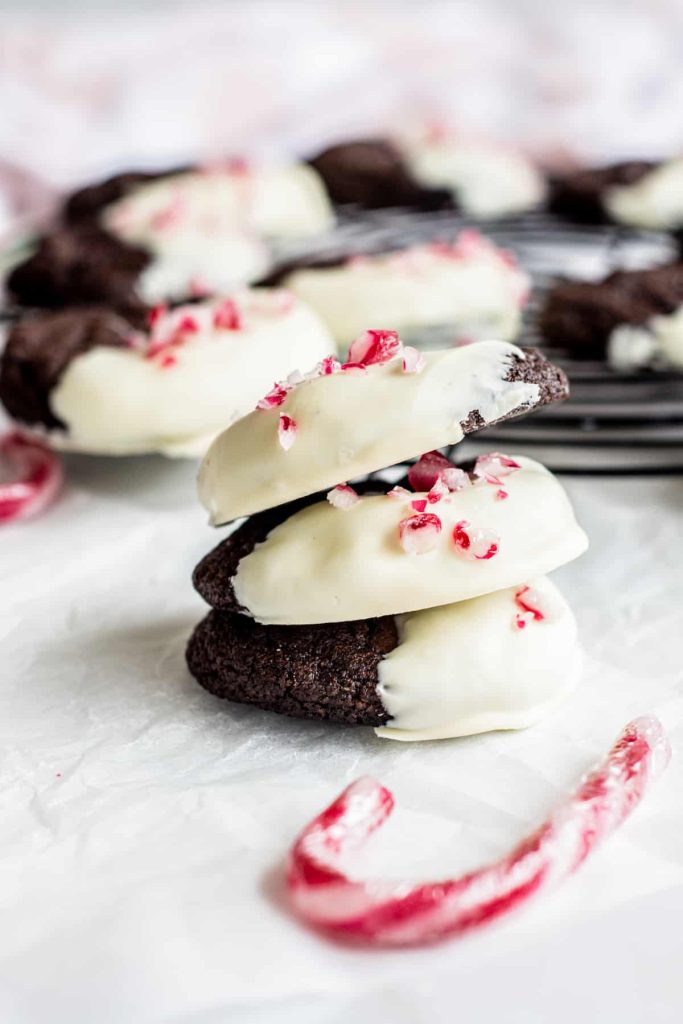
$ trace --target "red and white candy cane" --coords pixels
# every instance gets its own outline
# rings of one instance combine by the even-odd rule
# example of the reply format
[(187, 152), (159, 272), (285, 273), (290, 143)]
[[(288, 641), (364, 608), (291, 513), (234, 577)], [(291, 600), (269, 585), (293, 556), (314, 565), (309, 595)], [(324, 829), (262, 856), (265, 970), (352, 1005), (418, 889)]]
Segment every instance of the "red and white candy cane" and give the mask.
[(394, 806), (391, 793), (368, 776), (353, 783), (301, 833), (290, 852), (287, 879), (289, 895), (296, 912), (312, 925), (334, 935), (368, 945), (403, 946), (426, 944), (482, 925), (515, 908), (577, 869), (594, 847), (624, 821), (639, 802), (649, 783), (663, 771), (670, 759), (670, 746), (657, 719), (643, 716), (628, 724), (603, 761), (585, 777), (577, 791), (554, 810), (545, 823), (497, 862), (456, 879), (424, 883), (397, 881), (353, 881), (338, 868), (340, 854), (360, 845), (385, 821)]
[(63, 476), (61, 461), (47, 446), (18, 432), (11, 432), (0, 438), (0, 462), (9, 463), (14, 478), (6, 482), (0, 482), (0, 523), (7, 523), (39, 514), (56, 496), (62, 484)]

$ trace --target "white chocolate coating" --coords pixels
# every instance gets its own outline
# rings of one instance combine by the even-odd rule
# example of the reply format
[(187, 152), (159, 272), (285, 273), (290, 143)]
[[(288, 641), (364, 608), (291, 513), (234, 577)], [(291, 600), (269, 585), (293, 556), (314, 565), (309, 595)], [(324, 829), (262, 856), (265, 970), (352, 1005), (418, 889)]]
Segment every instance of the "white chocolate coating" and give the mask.
[(332, 342), (324, 326), (308, 308), (281, 291), (254, 290), (234, 296), (244, 323), (239, 331), (214, 327), (213, 316), (221, 301), (187, 306), (171, 311), (155, 325), (153, 338), (164, 338), (186, 314), (199, 324), (199, 331), (184, 336), (183, 344), (163, 349), (153, 358), (144, 346), (120, 348), (98, 347), (73, 359), (49, 398), (53, 411), (68, 426), (64, 448), (98, 454), (128, 454), (156, 452), (172, 455), (202, 456), (217, 433), (251, 409), (272, 382), (298, 366), (306, 367), (328, 353)]
[(381, 737), (405, 741), (439, 739), (469, 735), (493, 730), (526, 728), (575, 688), (581, 672), (581, 654), (574, 615), (555, 585), (543, 577), (532, 582), (553, 612), (542, 622), (531, 622), (523, 629), (515, 628), (517, 586), (474, 599), (397, 617), (400, 644), (380, 662), (378, 694), (392, 718), (390, 725), (374, 730)]
[[(428, 508), (441, 519), (443, 528), (434, 548), (425, 554), (407, 554), (399, 544), (398, 523), (412, 512), (409, 500), (381, 496), (363, 497), (348, 510), (337, 509), (326, 501), (309, 506), (278, 526), (240, 562), (232, 584), (238, 601), (259, 623), (287, 625), (341, 621), (404, 613), (465, 600), (515, 585), (517, 581), (544, 574), (579, 556), (587, 548), (587, 538), (576, 522), (568, 498), (558, 481), (542, 465), (520, 456), (521, 469), (505, 477), (506, 500), (496, 500), (496, 487), (484, 482), (452, 494)], [(469, 560), (456, 550), (452, 537), (453, 527), (462, 520), (494, 531), (499, 537), (499, 553), (487, 560)]]
[(464, 237), (475, 240), (455, 249), (449, 251), (448, 246), (422, 245), (386, 255), (358, 257), (338, 267), (302, 269), (292, 273), (285, 280), (286, 286), (315, 309), (331, 330), (340, 347), (348, 346), (355, 336), (370, 328), (380, 327), (405, 333), (419, 328), (452, 325), (454, 335), (514, 339), (519, 332), (522, 309), (529, 291), (530, 280), (507, 256), (490, 243), (470, 233)]
[[(281, 407), (253, 411), (216, 439), (202, 463), (199, 478), (199, 498), (210, 513), (212, 523), (218, 525), (389, 466), (422, 453), (461, 441), (463, 434), (461, 423), (476, 409), (487, 423), (496, 420), (521, 406), (534, 403), (538, 397), (538, 385), (505, 381), (513, 356), (524, 356), (518, 348), (503, 342), (490, 341), (449, 350), (424, 353), (426, 366), (419, 374), (404, 374), (400, 358), (359, 371), (348, 371), (307, 381), (290, 392)], [(293, 417), (298, 430), (292, 447), (286, 452), (278, 442), (278, 425), (281, 412)]]
[(238, 287), (261, 278), (267, 271), (271, 263), (270, 254), (262, 242), (252, 235), (230, 231), (208, 239), (191, 232), (178, 232), (152, 247), (153, 257), (136, 282), (136, 292), (146, 305), (154, 305), (168, 301), (182, 301), (196, 292), (208, 295), (226, 294)]
[(608, 340), (607, 355), (608, 361), (615, 369), (628, 371), (646, 367), (651, 367), (683, 369), (683, 306), (670, 314), (653, 316), (644, 325), (622, 324), (612, 331)]
[(530, 162), (519, 153), (501, 148), (444, 137), (403, 142), (403, 149), (411, 170), (416, 179), (425, 186), (450, 189), (454, 194), (461, 209), (474, 216), (482, 218), (495, 218), (526, 211), (538, 205), (543, 198), (545, 190), (543, 178)]
[(280, 166), (234, 167), (228, 165), (205, 170), (184, 172), (139, 185), (105, 210), (104, 221), (108, 229), (127, 240), (145, 243), (151, 238), (161, 240), (178, 229), (192, 230), (206, 239), (223, 231), (253, 230), (259, 234), (272, 237), (294, 238), (318, 234), (330, 228), (334, 221), (331, 205), (321, 180), (313, 168), (303, 163)]
[(258, 236), (285, 238), (305, 237), (323, 232), (333, 226), (333, 212), (319, 176), (307, 165), (297, 164), (280, 167), (238, 168), (225, 167), (212, 170), (187, 172), (142, 184), (104, 210), (102, 220), (108, 230), (128, 243), (141, 246), (152, 254), (152, 260), (141, 276), (136, 288), (141, 298), (148, 303), (181, 299), (198, 290), (206, 294), (219, 294), (262, 277), (271, 265), (270, 253)]
[(683, 156), (664, 163), (653, 169), (632, 185), (612, 187), (605, 196), (604, 204), (611, 217), (618, 222), (646, 229), (674, 229), (683, 226)]

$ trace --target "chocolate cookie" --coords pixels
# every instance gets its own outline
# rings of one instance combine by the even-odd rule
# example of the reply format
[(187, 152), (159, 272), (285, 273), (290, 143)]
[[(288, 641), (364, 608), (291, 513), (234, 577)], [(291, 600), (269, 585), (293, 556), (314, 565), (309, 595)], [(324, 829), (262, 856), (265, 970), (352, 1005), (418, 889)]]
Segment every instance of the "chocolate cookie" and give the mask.
[(683, 304), (683, 262), (646, 270), (614, 272), (602, 281), (595, 283), (590, 282), (570, 281), (558, 284), (548, 295), (540, 316), (540, 333), (548, 346), (569, 350), (577, 358), (604, 358), (610, 333), (621, 324), (642, 324), (655, 315), (672, 313)]
[(579, 223), (596, 224), (606, 223), (611, 220), (604, 205), (605, 194), (611, 187), (634, 185), (656, 167), (658, 163), (651, 161), (636, 160), (617, 163), (604, 167), (579, 170), (551, 181), (549, 206), (552, 211), (568, 219)]
[(106, 309), (93, 307), (27, 315), (15, 324), (11, 330), (0, 363), (0, 400), (9, 414), (20, 422), (33, 425), (39, 424), (48, 428), (61, 428), (65, 425), (54, 415), (50, 407), (49, 396), (67, 367), (74, 358), (96, 347), (124, 347), (134, 325), (128, 320)]
[(377, 693), (378, 666), (382, 658), (398, 645), (398, 635), (393, 617), (343, 623), (288, 627), (262, 626), (247, 617), (213, 610), (196, 628), (190, 639), (186, 654), (189, 670), (203, 687), (217, 696), (294, 717), (368, 726), (382, 726), (390, 719)]
[(87, 222), (80, 225), (60, 227), (41, 239), (35, 252), (8, 275), (7, 288), (15, 302), (27, 307), (58, 308), (73, 305), (105, 304), (129, 316), (140, 319), (144, 314), (146, 307), (136, 294), (135, 286), (139, 276), (151, 259), (146, 251), (120, 241), (95, 224)]
[(407, 207), (426, 211), (453, 208), (453, 199), (449, 190), (426, 188), (418, 183), (410, 172), (400, 151), (390, 142), (382, 139), (366, 139), (333, 145), (308, 161), (322, 178), (332, 201), (339, 205), (352, 204), (368, 209), (391, 207)]

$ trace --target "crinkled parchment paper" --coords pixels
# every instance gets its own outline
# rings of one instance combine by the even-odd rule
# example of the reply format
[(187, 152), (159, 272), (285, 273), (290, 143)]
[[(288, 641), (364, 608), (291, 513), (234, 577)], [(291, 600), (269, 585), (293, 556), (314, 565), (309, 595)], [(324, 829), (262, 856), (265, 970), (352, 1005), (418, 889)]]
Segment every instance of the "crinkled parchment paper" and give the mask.
[[(2, 822), (0, 837), (0, 1018), (6, 1024), (308, 1022), (437, 1021), (574, 1022), (577, 1018), (635, 1022), (681, 1021), (680, 923), (683, 906), (682, 696), (683, 636), (683, 481), (673, 478), (633, 480), (569, 479), (567, 484), (592, 543), (588, 555), (555, 575), (577, 611), (587, 655), (585, 677), (575, 697), (530, 731), (419, 745), (379, 741), (370, 730), (301, 723), (222, 703), (195, 686), (184, 665), (183, 644), (205, 608), (189, 584), (192, 566), (217, 540), (194, 496), (194, 465), (153, 459), (107, 460), (68, 458), (68, 489), (44, 518), (0, 530), (2, 629), (0, 740)], [(483, 933), (424, 951), (367, 953), (340, 948), (307, 932), (289, 917), (282, 903), (280, 867), (296, 831), (354, 777), (371, 772), (394, 791), (399, 810), (365, 853), (357, 870), (437, 876), (470, 867), (504, 852), (529, 829), (606, 749), (626, 720), (642, 712), (658, 712), (669, 729), (676, 754), (668, 773), (621, 832), (556, 893)]]

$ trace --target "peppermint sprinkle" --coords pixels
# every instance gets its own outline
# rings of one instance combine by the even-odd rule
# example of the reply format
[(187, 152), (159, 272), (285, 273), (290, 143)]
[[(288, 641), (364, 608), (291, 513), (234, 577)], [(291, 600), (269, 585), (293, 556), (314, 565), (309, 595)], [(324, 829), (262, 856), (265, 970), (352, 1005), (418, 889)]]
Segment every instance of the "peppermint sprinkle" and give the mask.
[(241, 314), (234, 300), (230, 299), (226, 299), (214, 310), (213, 319), (213, 324), (214, 328), (219, 329), (236, 331), (241, 330), (243, 326)]
[(296, 438), (297, 430), (297, 425), (294, 419), (286, 414), (280, 414), (278, 426), (278, 441), (283, 450), (288, 451), (292, 446)]
[(423, 554), (433, 550), (437, 543), (442, 529), (442, 523), (439, 517), (431, 513), (424, 513), (407, 517), (400, 521), (398, 525), (399, 541), (404, 551), (409, 554)]
[(396, 331), (369, 329), (353, 341), (349, 349), (346, 366), (357, 364), (361, 366), (378, 365), (386, 363), (398, 355), (402, 348), (402, 344)]
[(352, 487), (347, 484), (342, 484), (337, 486), (327, 493), (327, 500), (334, 508), (345, 511), (349, 509), (359, 501), (360, 497), (356, 491)]
[(455, 525), (452, 534), (453, 541), (457, 552), (465, 558), (473, 560), (488, 560), (498, 553), (500, 538), (494, 531), (486, 528), (472, 527), (468, 521), (462, 520)]
[(404, 346), (402, 352), (402, 363), (404, 373), (418, 374), (426, 367), (426, 359), (423, 353), (410, 346)]

